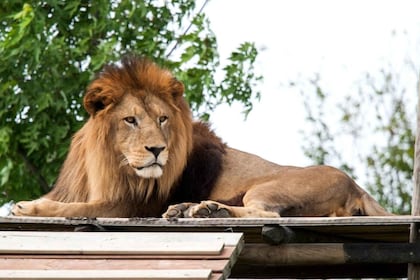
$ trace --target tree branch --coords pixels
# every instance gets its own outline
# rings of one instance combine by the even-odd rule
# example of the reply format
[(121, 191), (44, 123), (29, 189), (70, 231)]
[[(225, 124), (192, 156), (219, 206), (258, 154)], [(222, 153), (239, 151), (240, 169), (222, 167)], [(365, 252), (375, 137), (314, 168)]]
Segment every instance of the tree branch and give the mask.
[[(168, 57), (175, 51), (178, 46), (180, 42), (180, 41), (179, 37), (175, 44), (169, 52), (167, 53), (166, 58), (170, 58)], [(199, 10), (196, 15), (201, 14), (203, 11), (209, 0), (205, 0), (203, 4)], [(185, 30), (180, 37), (184, 36), (189, 30), (192, 27), (193, 21), (191, 21), (187, 28)]]

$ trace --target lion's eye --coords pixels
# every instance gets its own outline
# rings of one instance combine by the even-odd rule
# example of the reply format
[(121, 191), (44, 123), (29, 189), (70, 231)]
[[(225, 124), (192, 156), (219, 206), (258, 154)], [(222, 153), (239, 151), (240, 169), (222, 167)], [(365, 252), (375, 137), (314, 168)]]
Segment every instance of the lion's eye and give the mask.
[(136, 125), (137, 123), (136, 118), (132, 116), (128, 116), (130, 117), (125, 117), (124, 120), (125, 122), (131, 125)]
[(160, 116), (158, 119), (160, 125), (164, 124), (168, 119), (168, 116)]

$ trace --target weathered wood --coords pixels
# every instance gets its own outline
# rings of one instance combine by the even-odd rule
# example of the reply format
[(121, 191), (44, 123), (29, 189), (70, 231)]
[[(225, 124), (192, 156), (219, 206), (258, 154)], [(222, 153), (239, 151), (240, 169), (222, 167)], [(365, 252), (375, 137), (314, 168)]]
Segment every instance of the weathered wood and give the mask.
[[(412, 222), (420, 222), (420, 216), (395, 216), (391, 217), (357, 217), (335, 218), (289, 218), (267, 219), (225, 219), (181, 219), (177, 220), (157, 219), (127, 219), (123, 218), (99, 219), (77, 219), (28, 217), (24, 218), (8, 217), (0, 217), (0, 230), (27, 230), (72, 231), (85, 223), (96, 223), (95, 226), (99, 226), (109, 231), (164, 232), (170, 231), (179, 232), (195, 232), (200, 234), (204, 232), (220, 232), (231, 231), (244, 233), (247, 242), (262, 242), (261, 229), (264, 225), (279, 225), (288, 227), (297, 233), (303, 230), (324, 235), (333, 242), (346, 242), (350, 241), (357, 242), (367, 241), (388, 242), (408, 242), (410, 226)], [(318, 242), (325, 242), (320, 237)]]
[(280, 266), (258, 265), (237, 263), (232, 270), (231, 278), (240, 279), (249, 278), (256, 279), (262, 278), (267, 279), (349, 279), (379, 279), (386, 279), (403, 278), (407, 277), (407, 264), (350, 264), (299, 266)]
[[(299, 228), (295, 228), (283, 226), (269, 225), (262, 227), (261, 231), (262, 239), (267, 243), (273, 245), (288, 243), (342, 243), (346, 242), (355, 241), (350, 236), (348, 237), (341, 236), (338, 234), (333, 234), (327, 231), (322, 232), (318, 232), (311, 230)], [(374, 235), (377, 235), (376, 231)]]
[[(83, 274), (68, 273), (65, 271), (117, 271), (115, 275), (111, 272), (106, 274), (109, 279), (153, 279), (153, 271), (175, 271), (167, 279), (175, 279), (179, 276), (190, 276), (182, 272), (205, 270), (214, 272), (209, 279), (214, 280), (227, 277), (243, 246), (243, 238), (241, 233), (216, 233), (138, 232), (26, 232), (9, 231), (0, 233), (0, 277), (5, 274), (5, 279), (45, 279), (53, 279), (49, 275), (43, 275), (41, 271), (45, 271), (59, 269), (59, 277), (54, 279), (91, 279)], [(27, 275), (17, 272), (14, 278), (5, 270), (27, 271), (32, 270), (36, 272)], [(124, 273), (133, 270), (140, 271), (138, 276)], [(93, 278), (102, 277), (100, 273), (92, 272)], [(166, 275), (158, 273), (159, 277), (165, 279)]]
[(237, 262), (242, 264), (276, 266), (299, 265), (309, 265), (332, 264), (340, 264), (345, 263), (346, 257), (344, 253), (343, 246), (342, 244), (286, 244), (277, 246), (273, 246), (264, 244), (247, 244), (244, 248)]
[(14, 224), (20, 225), (29, 224), (34, 224), (38, 226), (45, 225), (52, 227), (56, 224), (57, 225), (77, 226), (82, 225), (97, 225), (116, 228), (121, 227), (165, 227), (169, 228), (174, 227), (189, 227), (193, 226), (198, 229), (201, 227), (219, 227), (223, 228), (231, 226), (238, 227), (262, 226), (266, 225), (301, 226), (326, 226), (331, 225), (335, 226), (356, 225), (364, 225), (369, 226), (378, 225), (396, 225), (416, 223), (420, 223), (420, 216), (402, 215), (404, 216), (388, 216), (384, 217), (370, 216), (340, 217), (299, 217), (267, 218), (250, 218), (246, 219), (228, 218), (219, 219), (215, 218), (210, 219), (206, 218), (193, 218), (173, 219), (153, 218), (102, 218), (90, 219), (80, 218), (38, 217), (16, 217), (14, 216), (0, 217), (0, 227), (3, 227)]
[(212, 254), (219, 255), (225, 244), (231, 246), (235, 246), (242, 242), (242, 235), (239, 233), (200, 233), (138, 233), (116, 232), (112, 233), (96, 232), (75, 232), (71, 233), (65, 232), (22, 232), (9, 231), (5, 232), (0, 232), (0, 252), (5, 254), (8, 253), (31, 253), (35, 252), (44, 254), (55, 253), (105, 254), (109, 253), (118, 254), (204, 254)]
[(258, 264), (272, 266), (322, 265), (331, 265), (351, 263), (409, 263), (411, 262), (420, 263), (420, 244), (398, 243), (351, 243), (305, 244), (286, 244), (275, 246), (264, 244), (250, 244), (246, 245), (239, 259), (240, 264), (249, 264), (254, 265)]
[(343, 247), (346, 257), (346, 263), (365, 263), (369, 264), (376, 263), (401, 263), (405, 264), (410, 263), (420, 263), (420, 244), (400, 243), (344, 243)]
[[(418, 86), (417, 91), (418, 96), (417, 107), (417, 127), (415, 145), (415, 153), (413, 173), (414, 184), (412, 200), (412, 215), (420, 215), (420, 74), (417, 86)], [(408, 267), (408, 280), (415, 280), (420, 279), (420, 264), (410, 264)], [(419, 235), (420, 226), (418, 222), (416, 223), (412, 223), (411, 227), (410, 236), (410, 242), (415, 243), (420, 242), (420, 233)]]
[(210, 279), (211, 274), (211, 270), (206, 269), (204, 270), (0, 270), (0, 279), (28, 280), (31, 279), (69, 279), (67, 280), (76, 279), (98, 279), (117, 280), (121, 279), (138, 280), (149, 279), (170, 280), (179, 279), (202, 280)]
[(226, 233), (221, 232), (207, 233), (185, 232), (181, 233), (177, 232), (156, 232), (152, 233), (148, 232), (59, 232), (37, 231), (26, 232), (24, 231), (0, 231), (0, 239), (17, 238), (34, 238), (38, 240), (44, 239), (48, 242), (74, 242), (81, 241), (101, 243), (106, 242), (119, 243), (117, 242), (132, 243), (153, 243), (157, 242), (166, 243), (181, 243), (198, 242), (223, 243), (228, 246), (235, 246), (242, 241), (242, 233)]
[(112, 258), (102, 259), (80, 259), (76, 256), (72, 255), (65, 258), (56, 258), (52, 257), (48, 258), (32, 258), (25, 256), (23, 259), (21, 254), (19, 258), (8, 258), (0, 257), (0, 271), (5, 268), (12, 270), (19, 270), (23, 268), (31, 270), (49, 270), (53, 269), (76, 270), (86, 270), (90, 269), (101, 270), (130, 270), (134, 269), (149, 270), (156, 270), (160, 269), (169, 270), (173, 269), (186, 270), (206, 269), (221, 273), (225, 273), (229, 266), (229, 259), (212, 260), (170, 259), (116, 259)]
[[(225, 246), (222, 251), (219, 255), (205, 255), (201, 254), (179, 255), (172, 255), (154, 254), (140, 255), (136, 254), (132, 255), (122, 254), (113, 254), (77, 255), (39, 254), (24, 254), (25, 258), (32, 259), (58, 259), (62, 258), (64, 259), (68, 258), (87, 259), (128, 259), (132, 260), (141, 259), (164, 259), (168, 260), (175, 259), (203, 260), (213, 260), (228, 259), (232, 257), (232, 255), (238, 255), (237, 248), (234, 246)], [(23, 255), (15, 254), (0, 254), (0, 258), (15, 259), (21, 259)]]
[(220, 254), (224, 246), (224, 242), (220, 240), (214, 240), (196, 241), (192, 238), (197, 234), (174, 233), (157, 236), (153, 234), (120, 234), (122, 235), (103, 233), (62, 233), (40, 232), (0, 232), (0, 253), (9, 254), (97, 254), (164, 254), (168, 255), (173, 254), (179, 255), (186, 254), (212, 254), (216, 255)]
[[(325, 243), (341, 240), (350, 240), (339, 243), (364, 242), (372, 243), (377, 242), (403, 243), (408, 242), (409, 231), (411, 223), (420, 221), (420, 216), (395, 216), (393, 217), (357, 217), (335, 218), (294, 218), (260, 219), (183, 219), (176, 220), (156, 219), (83, 219), (47, 218), (34, 218), (28, 217), (24, 218), (10, 217), (0, 218), (0, 229), (30, 229), (56, 231), (71, 231), (80, 226), (88, 225), (94, 227), (100, 227), (104, 230), (113, 231), (117, 235), (128, 233), (123, 231), (143, 232), (147, 234), (157, 231), (161, 234), (166, 235), (168, 231), (187, 232), (193, 231), (198, 235), (208, 232), (222, 232), (226, 231), (243, 232), (245, 236), (246, 247), (255, 246), (251, 243), (262, 243), (261, 230), (265, 225), (286, 226), (294, 231), (295, 237), (291, 242), (299, 242), (304, 241), (296, 237), (302, 233), (309, 238), (305, 241), (316, 242), (323, 239)], [(258, 277), (278, 277), (287, 275), (287, 278), (295, 278), (304, 273), (308, 278), (311, 270), (317, 278), (340, 277), (340, 271), (349, 278), (356, 277), (407, 277), (407, 263), (396, 264), (392, 263), (382, 264), (356, 264), (352, 263), (316, 265), (299, 264), (294, 266), (286, 265), (271, 266), (264, 263), (243, 263), (243, 257), (249, 254), (244, 250), (234, 267), (234, 271), (240, 271), (249, 274), (233, 274), (232, 278), (248, 278), (257, 273)], [(115, 255), (116, 258), (125, 259), (133, 255)], [(96, 259), (96, 256), (79, 255), (80, 259), (86, 257)], [(213, 259), (217, 259), (217, 255), (213, 255)], [(317, 240), (311, 240), (318, 235)], [(401, 249), (395, 249), (396, 253)], [(109, 255), (103, 255), (106, 259)], [(354, 267), (362, 270), (352, 269)], [(235, 259), (233, 254), (231, 259)]]

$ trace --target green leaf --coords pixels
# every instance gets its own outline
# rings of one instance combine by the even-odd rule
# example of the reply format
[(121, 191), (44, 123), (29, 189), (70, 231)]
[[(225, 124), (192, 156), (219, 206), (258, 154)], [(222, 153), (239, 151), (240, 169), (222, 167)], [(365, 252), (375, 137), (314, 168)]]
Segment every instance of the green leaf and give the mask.
[[(0, 120), (0, 169), (3, 174), (1, 178), (0, 203), (7, 200), (30, 199), (48, 191), (55, 180), (66, 155), (72, 135), (80, 128), (87, 116), (83, 106), (83, 93), (89, 83), (106, 63), (117, 61), (124, 54), (132, 52), (152, 58), (158, 63), (172, 70), (185, 85), (185, 94), (195, 115), (207, 118), (220, 103), (242, 103), (246, 112), (252, 109), (252, 103), (259, 94), (254, 90), (260, 79), (252, 67), (258, 53), (252, 43), (241, 44), (231, 57), (232, 66), (222, 78), (215, 78), (220, 65), (216, 39), (205, 14), (196, 12), (194, 0), (167, 1), (163, 6), (161, 1), (108, 1), (104, 0), (90, 1), (70, 0), (66, 1), (16, 0), (12, 1), (0, 1)], [(173, 49), (170, 57), (165, 56)]]

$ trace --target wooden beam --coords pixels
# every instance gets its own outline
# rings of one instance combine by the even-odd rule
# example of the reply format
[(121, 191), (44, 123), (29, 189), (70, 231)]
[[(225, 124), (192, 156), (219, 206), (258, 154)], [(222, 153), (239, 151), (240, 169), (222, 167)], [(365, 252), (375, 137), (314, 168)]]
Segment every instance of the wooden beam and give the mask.
[(335, 234), (324, 232), (322, 233), (300, 228), (295, 229), (291, 227), (282, 226), (274, 225), (263, 226), (261, 231), (262, 239), (267, 243), (272, 245), (276, 245), (288, 243), (342, 243), (346, 242), (355, 241), (351, 238), (340, 237)]
[[(420, 215), (420, 152), (420, 74), (419, 76), (417, 92), (418, 96), (417, 111), (417, 127), (415, 145), (415, 149), (413, 175), (414, 183), (412, 201), (412, 215)], [(408, 269), (408, 280), (415, 280), (420, 279), (420, 264), (409, 264)], [(410, 242), (415, 243), (420, 243), (420, 236), (419, 232), (420, 228), (420, 223), (412, 223), (410, 233)]]
[(43, 225), (51, 228), (55, 225), (61, 225), (70, 227), (74, 227), (82, 225), (99, 225), (106, 228), (111, 227), (114, 229), (123, 228), (121, 229), (139, 227), (146, 228), (161, 227), (159, 228), (183, 227), (187, 228), (192, 226), (197, 229), (211, 227), (223, 228), (230, 227), (251, 227), (269, 225), (297, 226), (301, 227), (328, 226), (366, 225), (367, 226), (394, 225), (409, 224), (415, 222), (420, 222), (420, 215), (415, 216), (409, 215), (404, 215), (400, 216), (382, 216), (384, 217), (374, 216), (332, 217), (295, 217), (242, 219), (234, 218), (221, 218), (223, 219), (214, 218), (210, 219), (206, 218), (186, 218), (173, 220), (160, 218), (99, 218), (95, 219), (81, 218), (39, 217), (22, 217), (12, 216), (0, 217), (0, 226), (8, 230), (15, 224), (21, 226), (28, 224), (36, 225), (38, 229)]
[(355, 278), (360, 279), (395, 278), (407, 278), (407, 264), (353, 264), (331, 265), (296, 266), (276, 266), (243, 264), (237, 263), (233, 268), (230, 278), (235, 279), (241, 279), (248, 278), (257, 279), (261, 278), (268, 279), (341, 279), (353, 279)]
[(343, 244), (286, 244), (275, 246), (264, 244), (246, 244), (241, 254), (238, 259), (238, 263), (244, 264), (255, 265), (280, 266), (309, 265), (332, 264), (340, 264), (345, 263), (346, 259), (343, 248)]
[(309, 244), (302, 243), (300, 244), (286, 244), (275, 246), (264, 244), (247, 244), (244, 248), (237, 263), (255, 265), (280, 266), (313, 265), (332, 265), (357, 263), (361, 264), (388, 263), (420, 263), (420, 243), (413, 244), (407, 243), (347, 243)]

